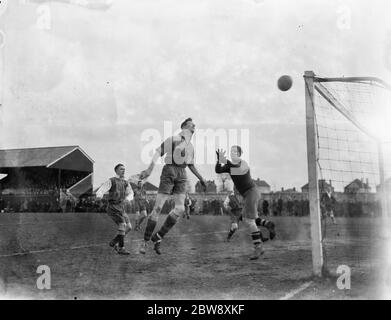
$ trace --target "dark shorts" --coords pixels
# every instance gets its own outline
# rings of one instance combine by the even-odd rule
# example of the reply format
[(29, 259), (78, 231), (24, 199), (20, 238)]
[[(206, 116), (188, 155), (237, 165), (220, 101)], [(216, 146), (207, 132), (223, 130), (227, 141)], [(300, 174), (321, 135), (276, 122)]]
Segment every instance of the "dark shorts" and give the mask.
[(135, 209), (136, 213), (138, 211), (142, 211), (147, 210), (147, 203), (145, 199), (135, 199), (134, 206), (135, 204)]
[(158, 193), (169, 194), (185, 194), (186, 190), (186, 184), (187, 180), (186, 169), (175, 165), (170, 165), (166, 164), (163, 168), (160, 178), (160, 182), (159, 186)]
[(125, 211), (125, 206), (122, 202), (122, 204), (117, 204), (109, 203), (107, 207), (107, 213), (117, 225), (121, 223), (129, 223), (130, 221), (128, 216)]
[(258, 204), (260, 197), (258, 190), (256, 187), (252, 187), (252, 188), (246, 191), (243, 195), (243, 204), (244, 206), (242, 212), (244, 218), (255, 219), (258, 217)]

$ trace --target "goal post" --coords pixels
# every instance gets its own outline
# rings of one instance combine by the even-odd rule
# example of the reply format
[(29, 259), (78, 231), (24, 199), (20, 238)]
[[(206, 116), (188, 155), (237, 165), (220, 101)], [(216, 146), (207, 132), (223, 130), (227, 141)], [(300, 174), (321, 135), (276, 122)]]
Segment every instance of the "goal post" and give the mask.
[(313, 275), (317, 276), (321, 276), (323, 267), (323, 258), (321, 228), (321, 217), (318, 179), (317, 168), (317, 146), (318, 142), (317, 140), (315, 119), (314, 96), (314, 73), (311, 71), (306, 71), (304, 76), (305, 82), (306, 117), (306, 128), (307, 150), (308, 180), (309, 205), (310, 209), (311, 236), (312, 248)]
[[(384, 131), (389, 131), (387, 125), (391, 115), (391, 86), (381, 79), (373, 77), (337, 77), (331, 78), (319, 77), (312, 71), (305, 71), (304, 76), (305, 89), (306, 121), (307, 162), (308, 170), (308, 195), (310, 214), (311, 239), (313, 272), (314, 276), (322, 276), (325, 269), (325, 241), (322, 226), (323, 220), (320, 201), (322, 192), (320, 182), (336, 189), (340, 200), (344, 203), (345, 209), (355, 201), (360, 205), (365, 204), (368, 208), (375, 202), (379, 204), (378, 216), (383, 219), (381, 226), (387, 225), (388, 207), (387, 183), (391, 182), (391, 168), (385, 168), (386, 164), (390, 165), (390, 154), (386, 162), (383, 147), (391, 137), (385, 137)], [(375, 209), (371, 208), (367, 213), (349, 212), (347, 216), (351, 217), (356, 214), (362, 217), (373, 217)], [(359, 241), (358, 236), (362, 230), (349, 230), (357, 236), (348, 240)], [(375, 132), (383, 126), (382, 135)], [(388, 115), (387, 120), (382, 116), (386, 110)], [(351, 192), (352, 186), (358, 187)], [(361, 249), (356, 252), (361, 253)]]

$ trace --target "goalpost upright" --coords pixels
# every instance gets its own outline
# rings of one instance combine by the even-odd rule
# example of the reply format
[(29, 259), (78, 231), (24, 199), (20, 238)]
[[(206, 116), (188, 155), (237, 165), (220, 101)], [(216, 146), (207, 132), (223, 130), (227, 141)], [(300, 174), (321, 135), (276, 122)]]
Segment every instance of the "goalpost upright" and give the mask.
[[(304, 75), (305, 89), (306, 117), (307, 160), (308, 170), (308, 188), (310, 215), (312, 250), (313, 274), (317, 276), (322, 276), (324, 268), (323, 244), (321, 218), (318, 169), (322, 171), (320, 160), (320, 142), (324, 143), (324, 138), (333, 139), (327, 135), (321, 137), (319, 133), (316, 104), (321, 102), (316, 100), (315, 96), (334, 110), (353, 128), (370, 139), (376, 147), (377, 169), (372, 168), (370, 174), (376, 176), (379, 184), (378, 197), (380, 204), (381, 216), (384, 220), (388, 215), (384, 158), (381, 138), (374, 134), (366, 125), (366, 118), (357, 117), (357, 113), (362, 112), (362, 107), (375, 110), (381, 103), (371, 98), (376, 93), (375, 89), (387, 92), (388, 96), (391, 92), (391, 88), (387, 83), (380, 79), (372, 77), (352, 77), (326, 78), (316, 77), (313, 71), (305, 71)], [(369, 174), (362, 168), (357, 171), (349, 168), (351, 174)], [(365, 166), (365, 160), (348, 159), (348, 162), (355, 162), (355, 164)], [(332, 84), (339, 87), (339, 91), (328, 88)], [(338, 168), (329, 168), (329, 170), (338, 173)], [(331, 151), (341, 151), (338, 147)], [(355, 100), (359, 94), (358, 98), (364, 101)], [(349, 143), (349, 138), (343, 141)], [(381, 225), (386, 225), (385, 219)], [(342, 161), (339, 157), (335, 160)], [(324, 126), (321, 130), (326, 130)], [(341, 178), (337, 180), (345, 180)]]
[(319, 195), (319, 189), (317, 169), (317, 140), (315, 119), (314, 96), (314, 73), (311, 71), (306, 71), (304, 76), (305, 84), (306, 116), (306, 127), (307, 149), (308, 179), (308, 188), (309, 198), (310, 214), (311, 230), (312, 250), (313, 272), (315, 276), (321, 276), (323, 267), (322, 237), (321, 228), (321, 219)]

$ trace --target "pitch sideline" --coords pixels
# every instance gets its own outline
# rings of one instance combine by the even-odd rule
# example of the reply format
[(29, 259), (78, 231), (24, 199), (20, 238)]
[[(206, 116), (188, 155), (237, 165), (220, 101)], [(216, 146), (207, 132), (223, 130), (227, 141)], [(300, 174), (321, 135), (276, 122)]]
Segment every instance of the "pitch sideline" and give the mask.
[(291, 291), (284, 296), (279, 299), (280, 300), (288, 300), (294, 297), (294, 296), (308, 288), (309, 286), (313, 284), (313, 281), (310, 281), (303, 284), (299, 287), (298, 288)]

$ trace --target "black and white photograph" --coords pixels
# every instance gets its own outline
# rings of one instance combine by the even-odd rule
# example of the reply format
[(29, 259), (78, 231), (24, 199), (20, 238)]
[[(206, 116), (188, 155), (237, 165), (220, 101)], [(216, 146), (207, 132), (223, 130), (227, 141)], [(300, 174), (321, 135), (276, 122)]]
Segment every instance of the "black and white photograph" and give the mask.
[[(142, 310), (145, 317), (240, 316), (245, 310), (245, 300), (391, 300), (391, 1), (384, 0), (0, 0), (0, 300), (116, 300), (149, 301)], [(180, 307), (180, 301), (192, 301), (188, 308)], [(170, 301), (170, 306), (155, 301)]]

